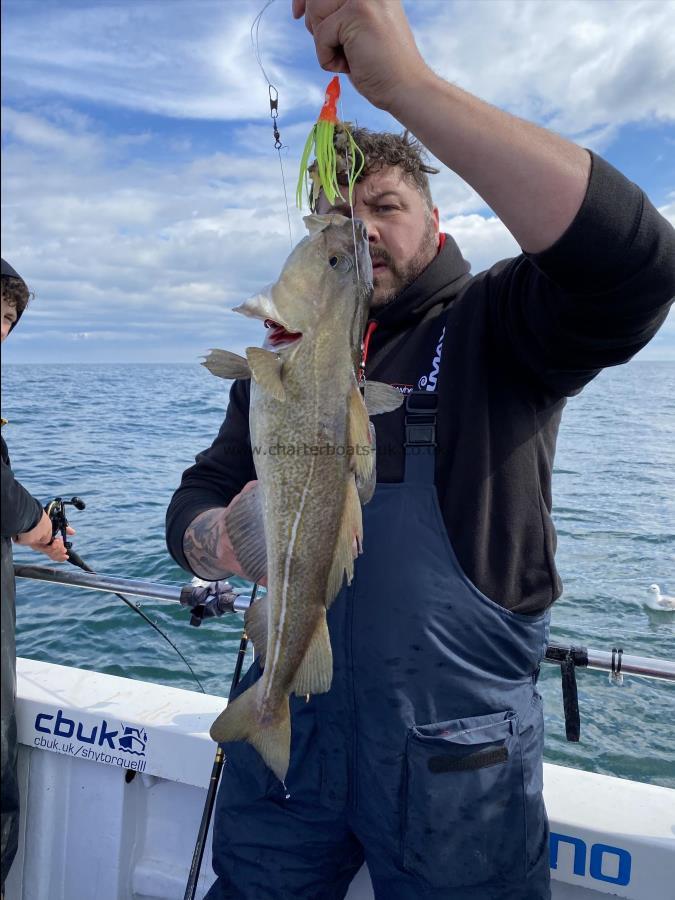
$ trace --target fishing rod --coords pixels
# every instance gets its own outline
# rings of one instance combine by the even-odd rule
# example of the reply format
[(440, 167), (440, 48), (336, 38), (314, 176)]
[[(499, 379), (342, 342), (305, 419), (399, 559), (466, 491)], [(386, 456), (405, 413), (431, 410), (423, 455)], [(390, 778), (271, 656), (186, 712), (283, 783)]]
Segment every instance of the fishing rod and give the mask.
[[(225, 758), (222, 746), (218, 743), (214, 760), (201, 821), (194, 850), (188, 879), (184, 896), (184, 900), (194, 900), (209, 827), (219, 783)], [(228, 698), (229, 703), (238, 684), (240, 679), (248, 643), (248, 636), (245, 627), (242, 633), (234, 671)], [(258, 586), (256, 582), (253, 587), (248, 606), (255, 602)]]
[[(231, 588), (227, 582), (217, 582), (206, 589), (189, 584), (183, 586), (151, 582), (140, 579), (131, 579), (104, 574), (89, 574), (42, 566), (14, 564), (14, 572), (17, 577), (73, 586), (89, 590), (112, 592), (123, 591), (127, 594), (167, 602), (177, 603), (191, 610), (208, 603), (208, 610), (202, 618), (209, 618), (227, 613), (243, 613), (248, 607), (250, 599), (246, 592), (239, 592)], [(614, 657), (614, 674), (638, 676), (675, 683), (675, 661), (629, 654), (617, 647), (613, 652), (551, 642), (546, 649), (545, 662), (559, 664), (570, 654), (575, 667), (604, 671), (612, 675), (612, 657)]]
[[(122, 590), (128, 595), (172, 603), (178, 603), (196, 613), (201, 618), (209, 618), (235, 612), (242, 613), (248, 608), (250, 598), (246, 593), (237, 591), (224, 581), (212, 583), (206, 588), (189, 584), (183, 586), (151, 582), (140, 579), (133, 579), (97, 573), (80, 573), (44, 566), (13, 564), (16, 577), (112, 593)], [(201, 613), (200, 606), (205, 606), (205, 613)]]
[[(68, 554), (68, 561), (73, 565), (92, 575), (97, 575), (72, 548), (72, 542), (68, 538), (68, 530), (69, 524), (66, 513), (66, 506), (71, 505), (80, 511), (86, 508), (85, 502), (80, 497), (74, 497), (69, 500), (65, 500), (60, 497), (56, 497), (45, 506), (45, 510), (52, 523), (52, 541), (60, 534)], [(205, 693), (204, 687), (189, 662), (177, 646), (159, 626), (151, 620), (138, 604), (134, 604), (125, 596), (114, 589), (112, 593), (120, 599), (131, 609), (135, 612), (165, 640), (179, 656), (186, 666), (201, 692)]]

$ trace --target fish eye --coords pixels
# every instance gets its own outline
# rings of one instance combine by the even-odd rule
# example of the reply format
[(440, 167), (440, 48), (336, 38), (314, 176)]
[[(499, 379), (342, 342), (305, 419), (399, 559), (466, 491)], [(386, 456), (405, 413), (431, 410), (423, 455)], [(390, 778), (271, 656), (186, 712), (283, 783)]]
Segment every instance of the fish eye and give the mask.
[(338, 255), (330, 257), (328, 261), (332, 268), (344, 273), (350, 271), (352, 268), (352, 260), (345, 256)]

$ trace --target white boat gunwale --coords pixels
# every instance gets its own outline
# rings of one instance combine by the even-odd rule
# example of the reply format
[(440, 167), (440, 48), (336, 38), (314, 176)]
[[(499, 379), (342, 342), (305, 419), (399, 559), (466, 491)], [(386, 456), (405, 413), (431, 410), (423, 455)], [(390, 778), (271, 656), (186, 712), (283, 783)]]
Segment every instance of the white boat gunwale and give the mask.
[[(17, 661), (18, 690), (17, 703), (22, 801), (21, 846), (6, 885), (6, 900), (137, 900), (182, 899), (215, 751), (207, 729), (226, 701), (220, 697), (22, 658)], [(553, 898), (563, 900), (609, 895), (635, 900), (668, 900), (675, 882), (675, 790), (544, 763), (544, 790), (553, 836)], [(350, 886), (349, 900), (368, 900), (374, 896), (365, 867)], [(213, 879), (209, 837), (196, 897), (203, 897)]]

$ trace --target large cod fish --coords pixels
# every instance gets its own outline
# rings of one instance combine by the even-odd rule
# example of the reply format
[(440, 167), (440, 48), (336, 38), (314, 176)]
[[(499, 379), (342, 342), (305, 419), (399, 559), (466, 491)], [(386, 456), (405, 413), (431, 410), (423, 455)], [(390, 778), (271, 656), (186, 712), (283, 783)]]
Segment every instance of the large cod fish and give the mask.
[(227, 706), (211, 727), (211, 735), (217, 742), (243, 740), (252, 744), (275, 774), (283, 781), (289, 766), (291, 732), (289, 694), (307, 695), (329, 691), (333, 668), (326, 612), (344, 583), (353, 577), (354, 560), (362, 545), (361, 503), (371, 498), (375, 482), (374, 431), (368, 415), (395, 409), (403, 399), (391, 386), (368, 382), (363, 397), (356, 376), (372, 285), (372, 268), (364, 224), (338, 215), (310, 215), (304, 218), (309, 234), (294, 248), (274, 286), (244, 303), (235, 311), (263, 321), (269, 330), (263, 347), (248, 347), (245, 359), (227, 351), (212, 350), (204, 364), (212, 373), (227, 378), (250, 378), (250, 432), (258, 483), (232, 506), (227, 522), (228, 534), (244, 570), (255, 581), (267, 575), (268, 597), (251, 605), (245, 624), (264, 669), (260, 680)]

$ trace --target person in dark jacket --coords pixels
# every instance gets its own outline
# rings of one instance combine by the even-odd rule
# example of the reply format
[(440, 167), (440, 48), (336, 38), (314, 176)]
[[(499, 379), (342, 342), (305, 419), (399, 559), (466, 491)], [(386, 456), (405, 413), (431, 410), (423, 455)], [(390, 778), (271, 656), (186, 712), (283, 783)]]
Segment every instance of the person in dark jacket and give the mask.
[[(14, 705), (16, 688), (15, 621), (15, 580), (13, 566), (12, 541), (43, 553), (55, 561), (66, 561), (67, 551), (61, 538), (52, 540), (52, 523), (39, 501), (28, 492), (15, 478), (11, 468), (7, 445), (3, 435), (1, 439), (1, 671), (0, 757), (1, 776), (1, 884), (4, 885), (17, 849), (19, 816), (19, 795), (16, 769), (17, 751), (17, 737)], [(31, 295), (24, 281), (3, 258), (1, 266), (2, 343), (18, 323)]]
[[(649, 341), (664, 321), (675, 290), (675, 232), (638, 188), (600, 157), (542, 129), (507, 114), (439, 79), (420, 58), (400, 4), (345, 3), (335, 0), (294, 0), (296, 15), (304, 13), (323, 68), (349, 73), (353, 85), (374, 104), (388, 111), (482, 196), (515, 236), (523, 253), (474, 276), (450, 235), (441, 235), (420, 150), (408, 137), (356, 131), (367, 165), (354, 191), (353, 212), (367, 227), (375, 271), (366, 377), (394, 385), (407, 396), (405, 408), (376, 417), (378, 486), (364, 512), (364, 553), (356, 562), (354, 579), (327, 612), (335, 670), (328, 694), (291, 699), (292, 744), (286, 791), (248, 743), (230, 743), (216, 810), (212, 855), (217, 878), (208, 900), (341, 899), (365, 859), (378, 900), (546, 900), (550, 895), (548, 827), (542, 796), (543, 715), (536, 681), (547, 638), (550, 607), (563, 589), (554, 562), (551, 479), (557, 431), (564, 404), (605, 367), (626, 362)], [(176, 562), (211, 581), (241, 569), (229, 541), (223, 512), (256, 477), (248, 427), (249, 382), (235, 381), (223, 425), (213, 444), (187, 469), (167, 511), (167, 545)], [(262, 674), (257, 660), (239, 684), (240, 693)], [(344, 203), (334, 210), (353, 215)], [(321, 197), (318, 212), (330, 211)]]

